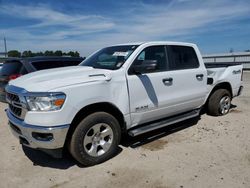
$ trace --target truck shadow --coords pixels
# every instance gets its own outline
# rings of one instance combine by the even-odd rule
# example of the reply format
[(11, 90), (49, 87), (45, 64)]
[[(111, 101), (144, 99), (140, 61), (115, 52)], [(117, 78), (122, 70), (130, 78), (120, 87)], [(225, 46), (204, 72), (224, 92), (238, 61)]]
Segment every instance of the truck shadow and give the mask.
[(200, 120), (200, 116), (187, 120), (174, 124), (158, 129), (141, 135), (134, 137), (127, 135), (122, 139), (121, 144), (122, 146), (127, 147), (136, 148), (144, 145), (159, 139), (174, 133), (185, 129), (190, 127), (196, 125), (199, 120)]
[[(200, 116), (178, 123), (153, 131), (144, 134), (136, 137), (131, 137), (127, 135), (122, 138), (121, 144), (122, 146), (127, 147), (136, 148), (144, 145), (159, 139), (166, 136), (185, 129), (190, 127), (196, 125), (199, 120), (200, 120)], [(21, 146), (26, 156), (32, 161), (34, 166), (39, 166), (58, 169), (62, 169), (64, 170), (76, 165), (80, 167), (84, 167), (79, 164), (67, 153), (62, 157), (64, 158), (54, 158), (43, 152), (38, 150), (35, 150), (31, 148), (25, 146)], [(117, 153), (114, 157), (118, 155), (122, 152), (122, 148), (120, 146), (119, 149)]]
[(67, 154), (62, 157), (64, 158), (54, 158), (51, 156), (41, 151), (37, 150), (24, 146), (22, 146), (22, 148), (26, 156), (32, 161), (34, 166), (39, 166), (52, 168), (61, 169), (67, 169), (75, 165), (76, 164), (72, 157), (71, 156)]
[[(33, 166), (38, 166), (52, 168), (65, 170), (71, 167), (76, 165), (81, 168), (87, 168), (87, 167), (80, 164), (66, 151), (64, 153), (62, 158), (54, 158), (48, 154), (44, 152), (27, 147), (22, 145), (23, 152), (24, 152), (26, 156), (33, 164)], [(112, 158), (118, 155), (122, 152), (122, 148), (120, 147), (119, 147), (117, 152)]]
[[(197, 124), (201, 117), (201, 115), (207, 114), (207, 112), (205, 108), (203, 109), (201, 109), (200, 114), (199, 116), (193, 118), (174, 124), (164, 127), (160, 129), (143, 134), (136, 137), (132, 137), (128, 135), (124, 136), (121, 142), (121, 145), (125, 147), (127, 147), (136, 148), (144, 145), (159, 139), (174, 133), (185, 129), (195, 125)], [(230, 108), (231, 110), (236, 108), (237, 106), (238, 105), (231, 104)]]

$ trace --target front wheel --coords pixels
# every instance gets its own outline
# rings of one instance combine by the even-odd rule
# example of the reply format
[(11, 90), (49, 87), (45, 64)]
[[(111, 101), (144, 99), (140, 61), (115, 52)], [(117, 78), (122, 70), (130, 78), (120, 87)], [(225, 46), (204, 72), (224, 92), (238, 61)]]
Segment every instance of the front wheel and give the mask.
[(232, 99), (231, 95), (229, 91), (225, 89), (218, 89), (211, 95), (208, 101), (208, 113), (211, 115), (218, 116), (225, 115), (229, 112), (231, 105), (231, 99)]
[(80, 163), (86, 166), (91, 166), (105, 161), (109, 159), (115, 155), (118, 149), (118, 145), (120, 141), (121, 133), (120, 126), (117, 120), (111, 115), (105, 112), (98, 112), (91, 114), (82, 120), (76, 128), (72, 136), (70, 143), (70, 152), (75, 159)]

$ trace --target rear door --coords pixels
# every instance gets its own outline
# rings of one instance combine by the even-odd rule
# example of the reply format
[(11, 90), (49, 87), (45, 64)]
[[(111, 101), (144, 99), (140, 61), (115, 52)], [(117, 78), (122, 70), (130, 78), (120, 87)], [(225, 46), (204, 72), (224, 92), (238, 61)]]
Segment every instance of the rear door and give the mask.
[(206, 96), (207, 90), (206, 84), (207, 72), (203, 64), (200, 64), (197, 55), (197, 53), (193, 47), (187, 46), (170, 45), (167, 46), (168, 62), (168, 70), (167, 74), (173, 81), (172, 85), (167, 88), (169, 88), (167, 104), (171, 107), (171, 113), (180, 113), (184, 112), (198, 108), (202, 105), (204, 101)]

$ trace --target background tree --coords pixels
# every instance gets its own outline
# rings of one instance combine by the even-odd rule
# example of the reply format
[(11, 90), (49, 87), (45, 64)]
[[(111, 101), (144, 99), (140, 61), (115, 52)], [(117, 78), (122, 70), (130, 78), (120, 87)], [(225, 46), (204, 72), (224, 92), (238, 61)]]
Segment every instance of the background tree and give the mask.
[(34, 56), (44, 56), (44, 53), (42, 52), (37, 52), (32, 54), (34, 54)]
[(74, 57), (75, 53), (73, 51), (69, 51), (71, 52), (68, 52), (68, 55), (72, 57)]
[(55, 52), (46, 50), (44, 54), (46, 56), (53, 56), (55, 54), (53, 53)]
[(23, 57), (33, 57), (35, 55), (29, 50), (27, 51), (23, 51), (22, 56)]
[(47, 50), (44, 52), (33, 52), (30, 50), (23, 51), (22, 53), (16, 50), (12, 50), (8, 52), (8, 57), (27, 57), (44, 56), (67, 56), (76, 57), (80, 57), (80, 55), (78, 51), (75, 51), (63, 52), (60, 50), (53, 51), (49, 50)]
[(62, 56), (63, 54), (61, 50), (58, 50), (54, 52), (54, 55), (57, 56)]
[(68, 56), (75, 57), (80, 57), (80, 56), (79, 52), (75, 51), (76, 52), (71, 51), (67, 53)]
[(8, 51), (8, 57), (21, 57), (21, 53), (17, 50), (12, 50)]
[(75, 51), (75, 53), (74, 57), (80, 57), (80, 55), (78, 51)]

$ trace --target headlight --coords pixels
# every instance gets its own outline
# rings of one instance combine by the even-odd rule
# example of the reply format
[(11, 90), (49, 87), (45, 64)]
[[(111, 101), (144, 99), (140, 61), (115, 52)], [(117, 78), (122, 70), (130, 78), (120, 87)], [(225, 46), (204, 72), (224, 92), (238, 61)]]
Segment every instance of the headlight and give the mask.
[(61, 108), (63, 105), (66, 97), (65, 94), (55, 94), (57, 95), (50, 94), (52, 95), (44, 96), (27, 96), (25, 97), (30, 111), (55, 111), (61, 109)]

